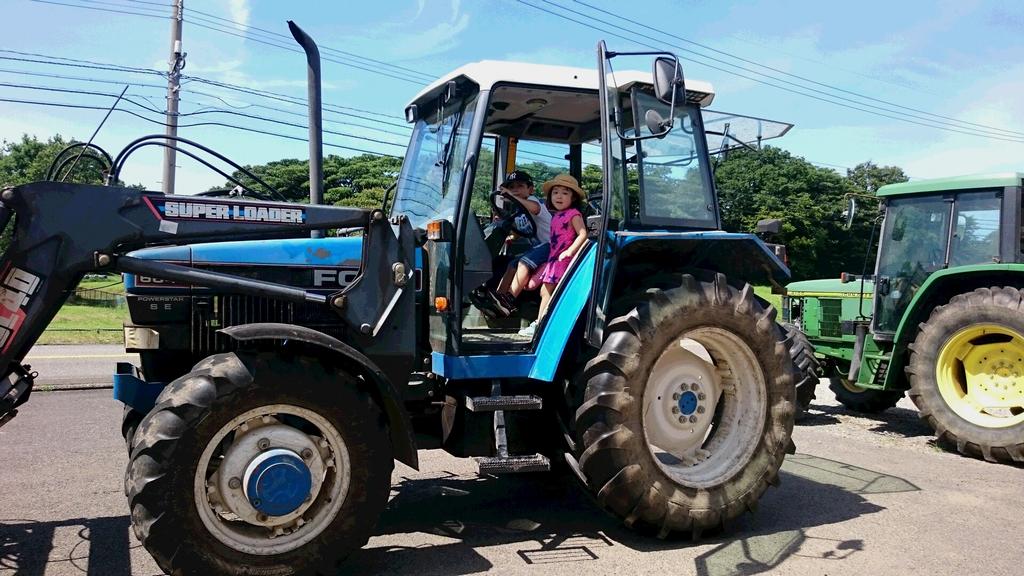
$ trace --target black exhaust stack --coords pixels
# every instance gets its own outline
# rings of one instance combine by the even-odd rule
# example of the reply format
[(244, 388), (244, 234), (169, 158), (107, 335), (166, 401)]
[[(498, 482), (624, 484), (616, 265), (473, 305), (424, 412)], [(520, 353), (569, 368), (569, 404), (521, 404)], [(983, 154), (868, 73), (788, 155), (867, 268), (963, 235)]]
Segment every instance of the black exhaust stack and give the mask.
[[(292, 21), (288, 21), (289, 30), (305, 52), (308, 65), (308, 103), (309, 125), (309, 142), (310, 204), (323, 204), (323, 159), (322, 126), (321, 77), (320, 55), (318, 48), (314, 40)], [(313, 237), (322, 237), (322, 231), (314, 231)]]

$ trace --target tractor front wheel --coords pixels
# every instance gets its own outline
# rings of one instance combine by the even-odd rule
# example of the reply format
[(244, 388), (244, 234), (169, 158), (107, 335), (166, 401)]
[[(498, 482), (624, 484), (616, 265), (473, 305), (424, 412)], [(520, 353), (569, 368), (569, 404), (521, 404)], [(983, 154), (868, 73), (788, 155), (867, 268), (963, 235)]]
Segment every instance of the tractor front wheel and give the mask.
[(228, 575), (334, 573), (340, 561), (365, 543), (387, 501), (393, 464), (384, 416), (368, 394), (359, 389), (357, 379), (314, 358), (240, 352), (214, 355), (196, 365), (192, 372), (167, 385), (135, 433), (125, 481), (134, 532), (162, 569), (171, 574), (224, 574)]
[(921, 328), (913, 344), (908, 370), (911, 387), (910, 394), (922, 417), (934, 429), (939, 440), (955, 447), (960, 453), (993, 461), (1024, 462), (1024, 310), (1024, 297), (1021, 290), (1011, 287), (990, 287), (955, 296), (946, 305), (936, 307)]
[(705, 529), (717, 528), (754, 507), (768, 485), (777, 483), (779, 469), (791, 441), (794, 413), (794, 383), (796, 375), (782, 329), (775, 321), (775, 309), (762, 307), (749, 284), (737, 291), (718, 273), (707, 283), (684, 274), (678, 288), (647, 290), (646, 302), (608, 323), (601, 352), (588, 363), (582, 375), (586, 385), (582, 404), (576, 412), (576, 432), (581, 441), (577, 459), (588, 487), (600, 504), (632, 527), (664, 537), (674, 532), (690, 532), (695, 538)]
[(796, 388), (796, 394), (797, 408), (796, 419), (800, 420), (806, 415), (811, 403), (816, 398), (815, 391), (821, 377), (821, 364), (815, 355), (813, 346), (805, 334), (795, 324), (782, 324), (788, 342), (790, 355), (798, 373)]
[(852, 382), (842, 374), (829, 378), (829, 388), (834, 394), (837, 401), (849, 410), (866, 414), (872, 414), (881, 412), (895, 406), (903, 396), (903, 391), (881, 390), (862, 387)]

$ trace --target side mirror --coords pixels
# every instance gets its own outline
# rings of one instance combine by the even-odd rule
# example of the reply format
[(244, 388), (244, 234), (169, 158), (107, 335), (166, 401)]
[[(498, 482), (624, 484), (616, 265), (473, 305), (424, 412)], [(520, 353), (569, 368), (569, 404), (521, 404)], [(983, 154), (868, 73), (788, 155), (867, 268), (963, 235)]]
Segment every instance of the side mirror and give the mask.
[(671, 105), (684, 102), (685, 98), (685, 87), (682, 68), (677, 59), (673, 57), (662, 57), (655, 58), (653, 68), (653, 76), (655, 96), (661, 102)]
[(667, 120), (657, 111), (653, 109), (648, 109), (645, 114), (645, 123), (651, 135), (657, 137), (665, 136), (670, 130), (672, 126), (671, 120)]
[(845, 229), (849, 230), (852, 226), (853, 221), (856, 214), (856, 201), (854, 196), (847, 196), (847, 206), (845, 212), (844, 210), (846, 219), (844, 227)]

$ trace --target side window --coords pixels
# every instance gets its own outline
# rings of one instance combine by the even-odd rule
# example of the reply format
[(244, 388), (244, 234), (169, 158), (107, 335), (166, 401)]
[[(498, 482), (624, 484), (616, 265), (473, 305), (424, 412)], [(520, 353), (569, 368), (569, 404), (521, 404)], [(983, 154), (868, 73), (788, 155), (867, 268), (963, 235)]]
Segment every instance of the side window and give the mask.
[(489, 218), (491, 213), (489, 198), (491, 192), (497, 187), (498, 177), (496, 176), (497, 160), (495, 153), (496, 145), (496, 137), (485, 135), (481, 143), (476, 172), (472, 189), (471, 208), (474, 214), (485, 219)]
[(950, 266), (990, 263), (999, 258), (1000, 252), (999, 248), (1000, 198), (995, 192), (961, 194), (957, 199), (957, 220), (951, 247)]

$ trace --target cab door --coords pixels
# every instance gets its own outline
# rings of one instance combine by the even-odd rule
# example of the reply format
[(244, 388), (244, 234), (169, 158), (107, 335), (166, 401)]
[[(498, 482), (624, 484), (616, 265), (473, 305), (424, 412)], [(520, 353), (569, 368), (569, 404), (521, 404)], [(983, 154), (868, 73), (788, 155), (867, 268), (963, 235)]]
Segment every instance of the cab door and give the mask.
[(619, 89), (615, 84), (609, 60), (614, 55), (609, 55), (604, 40), (598, 43), (598, 72), (601, 128), (602, 168), (603, 176), (600, 214), (588, 219), (589, 234), (596, 242), (596, 256), (591, 293), (587, 305), (587, 342), (596, 347), (602, 343), (608, 291), (612, 275), (615, 245), (615, 230), (610, 229), (609, 223), (614, 209), (620, 215), (625, 201), (626, 175), (624, 158), (625, 146), (616, 128), (617, 118), (621, 113)]

